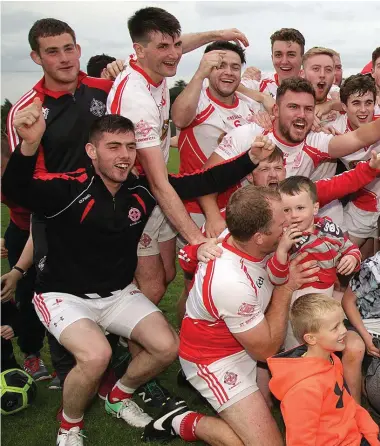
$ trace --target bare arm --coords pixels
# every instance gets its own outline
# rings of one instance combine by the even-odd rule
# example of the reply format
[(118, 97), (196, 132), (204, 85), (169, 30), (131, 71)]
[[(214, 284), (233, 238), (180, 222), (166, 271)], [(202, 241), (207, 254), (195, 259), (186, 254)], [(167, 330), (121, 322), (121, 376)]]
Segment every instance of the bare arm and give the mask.
[(221, 30), (209, 31), (197, 33), (182, 34), (182, 46), (184, 54), (194, 50), (202, 46), (215, 41), (220, 40), (232, 40), (241, 42), (244, 46), (248, 46), (249, 44), (247, 37), (243, 33), (234, 27), (233, 29)]
[(369, 353), (375, 356), (380, 357), (380, 350), (376, 348), (373, 344), (372, 337), (365, 327), (362, 319), (356, 304), (357, 298), (353, 292), (350, 285), (346, 290), (343, 296), (342, 301), (342, 305), (346, 315), (352, 325), (355, 327), (365, 343), (368, 353)]
[(238, 88), (237, 91), (246, 96), (263, 105), (267, 112), (271, 114), (273, 109), (273, 105), (275, 104), (275, 100), (269, 95), (256, 90), (251, 89), (246, 87), (242, 84), (240, 83)]
[(193, 120), (195, 118), (204, 79), (208, 77), (214, 67), (219, 67), (222, 61), (222, 58), (225, 53), (224, 51), (219, 51), (215, 50), (203, 55), (199, 66), (195, 74), (189, 83), (176, 99), (171, 110), (173, 121), (176, 127), (183, 128), (189, 125)]
[(311, 261), (301, 264), (300, 262), (306, 257), (305, 252), (293, 260), (290, 265), (290, 272), (288, 284), (279, 287), (275, 287), (273, 293), (269, 308), (265, 314), (265, 319), (255, 327), (242, 333), (233, 333), (237, 340), (243, 345), (246, 350), (254, 359), (264, 361), (270, 356), (276, 354), (284, 341), (288, 319), (289, 310), (292, 294), (304, 284), (309, 283), (318, 278), (314, 276), (319, 270), (315, 261)]
[(199, 229), (191, 219), (178, 195), (168, 181), (167, 170), (160, 147), (153, 147), (151, 148), (141, 149), (137, 151), (137, 155), (149, 182), (152, 192), (157, 200), (162, 210), (176, 228), (187, 241), (191, 244), (197, 244), (202, 243), (205, 239)]
[(371, 122), (360, 127), (355, 131), (333, 137), (329, 142), (328, 151), (329, 155), (333, 158), (339, 158), (357, 151), (363, 148), (371, 145), (380, 140), (380, 120), (378, 120)]

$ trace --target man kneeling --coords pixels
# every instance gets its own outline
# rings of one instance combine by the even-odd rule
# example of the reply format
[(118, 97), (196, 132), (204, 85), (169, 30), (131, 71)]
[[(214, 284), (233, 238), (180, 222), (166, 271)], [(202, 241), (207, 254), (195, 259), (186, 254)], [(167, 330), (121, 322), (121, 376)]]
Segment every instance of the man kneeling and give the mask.
[[(145, 427), (152, 419), (131, 400), (135, 389), (163, 371), (177, 357), (178, 337), (156, 306), (132, 283), (137, 263), (137, 245), (147, 220), (157, 203), (150, 191), (146, 178), (130, 175), (136, 156), (136, 144), (133, 124), (129, 119), (116, 115), (103, 116), (92, 125), (86, 150), (92, 164), (88, 167), (70, 173), (48, 174), (33, 178), (40, 142), (46, 127), (41, 101), (36, 98), (32, 104), (14, 115), (14, 125), (23, 141), (12, 154), (3, 177), (3, 193), (13, 201), (43, 216), (45, 223), (43, 229), (38, 225), (32, 227), (36, 265), (38, 270), (34, 303), (38, 315), (45, 326), (76, 359), (76, 365), (67, 376), (63, 392), (63, 413), (61, 427), (58, 434), (57, 445), (81, 446), (83, 442), (82, 428), (84, 410), (97, 389), (100, 379), (110, 360), (111, 349), (104, 335), (104, 330), (131, 339), (141, 347), (141, 352), (134, 357), (125, 374), (116, 384), (108, 396), (105, 411), (136, 427)], [(227, 188), (245, 176), (260, 160), (248, 153), (218, 170), (213, 169), (181, 178), (171, 177), (169, 180), (181, 198), (189, 198)], [(268, 156), (274, 148), (272, 144), (263, 145), (257, 152)], [(187, 424), (193, 427), (198, 415), (190, 411)], [(182, 421), (186, 417), (187, 407), (181, 404)]]

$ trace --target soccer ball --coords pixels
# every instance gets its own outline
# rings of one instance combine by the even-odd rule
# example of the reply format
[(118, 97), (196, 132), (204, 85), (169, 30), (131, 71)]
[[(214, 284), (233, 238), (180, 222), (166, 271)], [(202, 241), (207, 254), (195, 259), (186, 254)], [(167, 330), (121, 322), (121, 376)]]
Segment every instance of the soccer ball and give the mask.
[(1, 373), (0, 390), (1, 388), (1, 415), (8, 415), (16, 413), (28, 407), (35, 399), (37, 391), (37, 387), (32, 377), (23, 370), (14, 368), (7, 370)]

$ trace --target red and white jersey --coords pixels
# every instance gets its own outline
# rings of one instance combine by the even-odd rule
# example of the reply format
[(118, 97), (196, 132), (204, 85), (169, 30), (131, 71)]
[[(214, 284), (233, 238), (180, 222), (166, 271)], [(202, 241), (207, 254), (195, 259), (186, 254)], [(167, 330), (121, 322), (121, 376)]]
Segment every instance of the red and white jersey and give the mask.
[(281, 140), (274, 132), (267, 133), (260, 127), (256, 124), (252, 123), (233, 130), (225, 136), (215, 152), (225, 160), (230, 159), (247, 151), (257, 135), (266, 134), (284, 153), (286, 172), (287, 177), (297, 175), (302, 175), (310, 177), (318, 165), (325, 160), (330, 159), (328, 152), (329, 142), (333, 136), (322, 133), (311, 132), (307, 135), (305, 140), (297, 144), (288, 144)]
[[(354, 205), (360, 209), (371, 212), (380, 212), (380, 178), (376, 178), (364, 188), (357, 193), (352, 201)], [(377, 142), (367, 147), (361, 149), (352, 154), (342, 157), (341, 159), (347, 169), (352, 169), (361, 161), (365, 161), (371, 159), (371, 151), (374, 150), (378, 153), (380, 153), (380, 141)], [(347, 133), (353, 131), (346, 114), (340, 116), (333, 124), (336, 129), (341, 133)], [(379, 119), (380, 115), (375, 115), (373, 120)]]
[(170, 140), (169, 112), (170, 104), (170, 99), (168, 86), (165, 78), (159, 83), (155, 83), (144, 70), (137, 65), (135, 60), (130, 58), (129, 62), (126, 63), (123, 70), (117, 77), (109, 94), (107, 101), (107, 113), (115, 114), (119, 114), (130, 119), (133, 123), (135, 127), (135, 132), (137, 149), (148, 148), (158, 146), (160, 147), (166, 164), (169, 158)]
[[(232, 106), (227, 105), (214, 98), (208, 88), (201, 91), (195, 118), (190, 125), (180, 131), (179, 135), (178, 146), (180, 154), (180, 174), (190, 174), (197, 170), (202, 169), (204, 164), (213, 152), (218, 147), (218, 140), (222, 134), (226, 133), (235, 128), (252, 122), (253, 115), (260, 110), (260, 104), (240, 94), (236, 94)], [(185, 205), (188, 212), (197, 213), (202, 212), (196, 200), (192, 201), (186, 201)]]
[(221, 245), (223, 252), (221, 257), (207, 263), (199, 263), (186, 305), (186, 314), (181, 326), (179, 356), (189, 361), (206, 365), (225, 357), (244, 350), (241, 344), (234, 338), (233, 334), (244, 332), (258, 325), (264, 318), (264, 314), (272, 296), (273, 286), (270, 282), (265, 267), (268, 257), (257, 259), (242, 252), (227, 243), (230, 235), (227, 235)]
[(262, 92), (276, 98), (278, 86), (280, 85), (277, 73), (271, 73), (262, 77), (261, 81), (252, 80), (242, 77), (241, 82), (245, 87)]

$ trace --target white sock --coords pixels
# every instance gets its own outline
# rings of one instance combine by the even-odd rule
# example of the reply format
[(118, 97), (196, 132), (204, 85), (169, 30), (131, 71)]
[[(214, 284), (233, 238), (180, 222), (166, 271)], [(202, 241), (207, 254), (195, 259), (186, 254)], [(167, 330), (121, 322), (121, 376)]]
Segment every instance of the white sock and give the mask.
[(179, 435), (180, 435), (180, 426), (182, 421), (189, 413), (194, 412), (190, 410), (173, 418), (172, 423), (172, 427), (176, 434)]
[(66, 421), (71, 424), (75, 424), (80, 423), (83, 419), (84, 416), (82, 415), (80, 418), (74, 419), (67, 416), (63, 410), (62, 412), (62, 416), (64, 419)]

